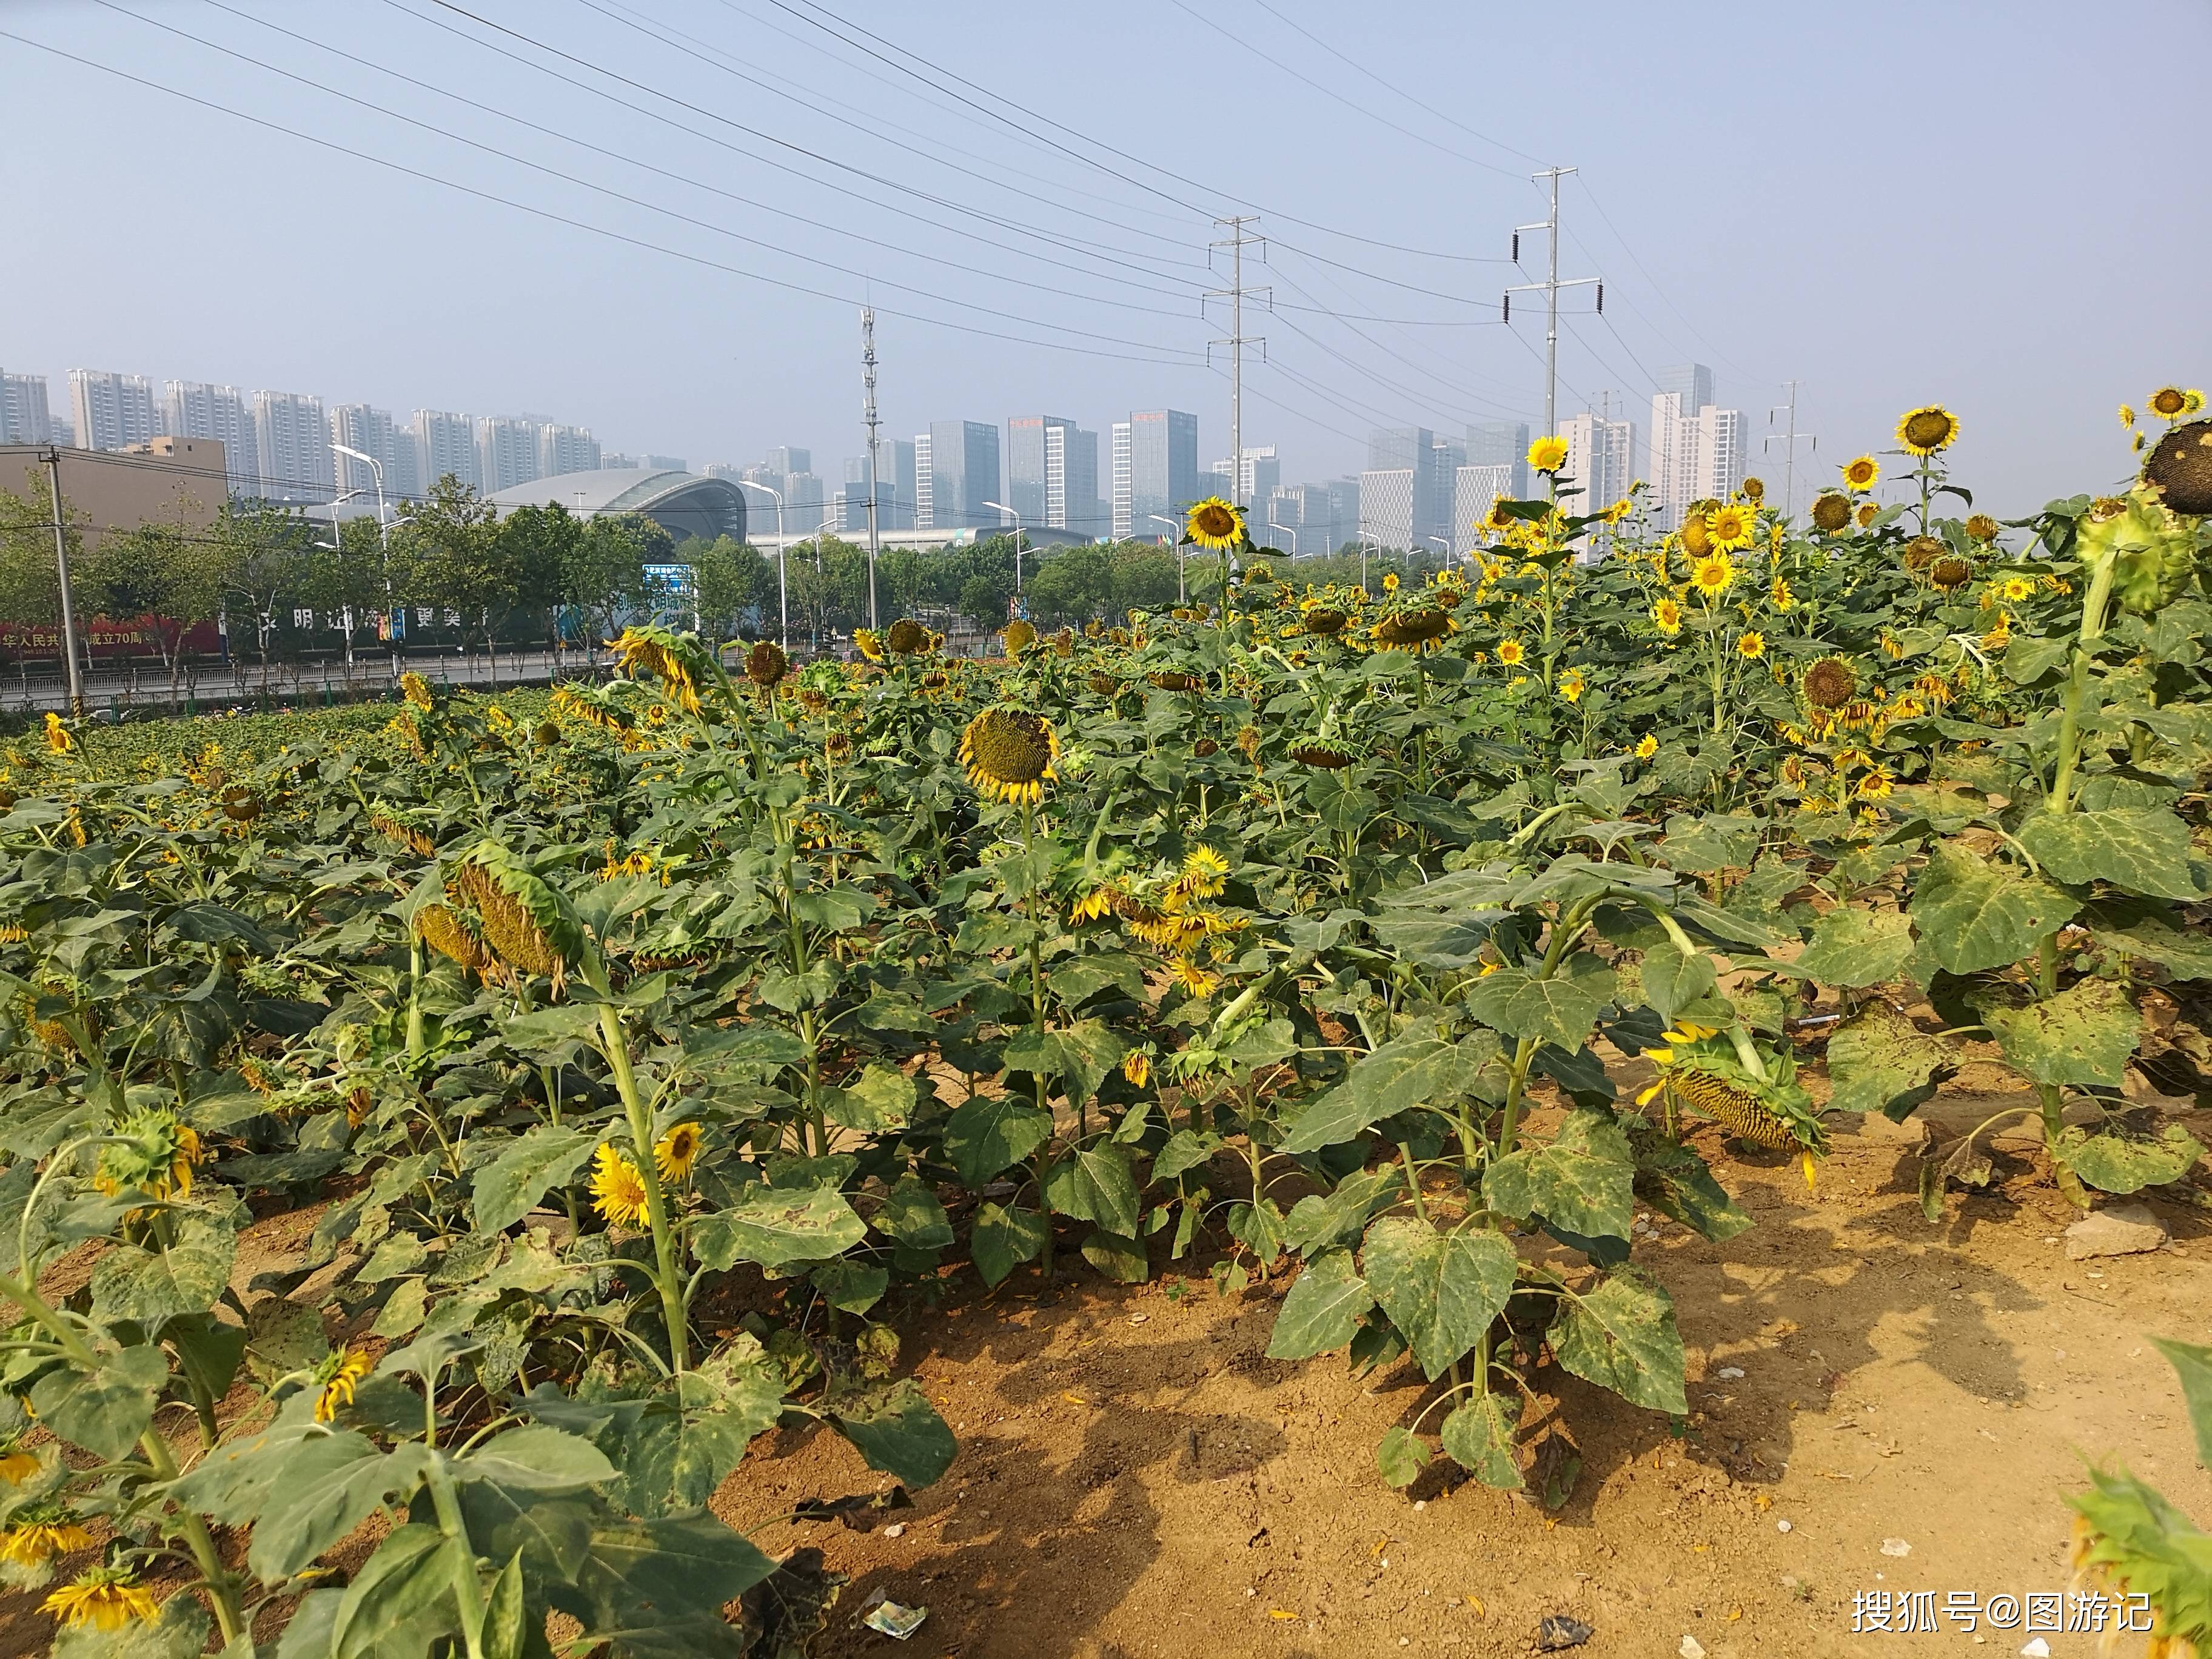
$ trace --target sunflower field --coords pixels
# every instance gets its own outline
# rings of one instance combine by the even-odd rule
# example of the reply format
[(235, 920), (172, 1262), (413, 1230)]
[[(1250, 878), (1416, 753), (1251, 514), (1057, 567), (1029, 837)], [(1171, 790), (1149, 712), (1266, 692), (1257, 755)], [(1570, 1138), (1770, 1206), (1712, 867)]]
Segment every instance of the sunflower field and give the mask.
[[(218, 747), (190, 723), (129, 741), (52, 719), (5, 754), (0, 793), (0, 1580), (42, 1595), (65, 1655), (787, 1655), (828, 1627), (836, 1578), (775, 1558), (705, 1508), (760, 1435), (830, 1433), (902, 1490), (943, 1477), (958, 1447), (909, 1367), (947, 1278), (1144, 1280), (1181, 1263), (1230, 1297), (1276, 1292), (1272, 1357), (1419, 1371), (1425, 1409), (1375, 1447), (1376, 1479), (1401, 1487), (1440, 1456), (1495, 1488), (1524, 1485), (1523, 1409), (1570, 1373), (1643, 1412), (1685, 1416), (1685, 1352), (1668, 1285), (1637, 1257), (1639, 1205), (1717, 1241), (1753, 1225), (1724, 1179), (1732, 1161), (1789, 1161), (1814, 1183), (1838, 1121), (1911, 1116), (1972, 1053), (2019, 1073), (2048, 1180), (2077, 1206), (2148, 1189), (2212, 1206), (2203, 1147), (2140, 1097), (2211, 1091), (2212, 422), (2172, 387), (2148, 401), (2132, 481), (2000, 524), (1948, 472), (1955, 419), (1931, 405), (1791, 520), (1754, 481), (1662, 534), (1643, 498), (1585, 502), (1542, 440), (1543, 499), (1495, 504), (1474, 559), (1421, 585), (1308, 588), (1218, 501), (1192, 509), (1192, 604), (1047, 636), (1013, 623), (1000, 661), (951, 659), (912, 621), (863, 638), (854, 665), (634, 628), (610, 684), (489, 700), (408, 681), (397, 717), (270, 720)], [(2197, 1534), (2144, 1487), (2112, 1486), (2085, 1510), (2084, 1560), (2148, 1589), (2174, 1642), (2212, 1638)], [(1990, 1121), (1927, 1153), (1917, 1196), (1930, 1219), (1991, 1177)], [(246, 1260), (241, 1231), (296, 1213), (296, 1248)]]

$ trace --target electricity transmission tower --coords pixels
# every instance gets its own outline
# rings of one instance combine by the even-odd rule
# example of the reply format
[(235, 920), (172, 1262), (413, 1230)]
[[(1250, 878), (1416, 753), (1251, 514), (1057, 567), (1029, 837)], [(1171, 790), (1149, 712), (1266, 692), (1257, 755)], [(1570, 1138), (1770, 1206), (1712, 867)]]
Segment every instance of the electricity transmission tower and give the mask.
[(1522, 231), (1544, 230), (1547, 236), (1548, 269), (1544, 281), (1509, 287), (1503, 302), (1504, 320), (1510, 321), (1510, 295), (1513, 292), (1541, 291), (1547, 296), (1547, 383), (1544, 432), (1547, 436), (1557, 432), (1556, 411), (1559, 298), (1560, 289), (1594, 283), (1598, 286), (1598, 310), (1602, 312), (1602, 280), (1587, 276), (1563, 281), (1559, 276), (1559, 178), (1577, 172), (1575, 167), (1552, 167), (1532, 176), (1538, 182), (1549, 180), (1549, 213), (1546, 221), (1514, 228), (1511, 255), (1516, 264), (1519, 263), (1519, 240)]
[[(1768, 414), (1771, 426), (1778, 414), (1786, 414), (1788, 426), (1779, 440), (1784, 444), (1785, 461), (1785, 497), (1784, 512), (1785, 519), (1794, 514), (1794, 471), (1796, 443), (1802, 438), (1808, 443), (1808, 453), (1817, 453), (1817, 435), (1799, 433), (1796, 428), (1796, 409), (1798, 382), (1794, 380), (1784, 384), (1789, 395), (1786, 404), (1770, 408)], [(1762, 439), (1762, 453), (1769, 453), (1778, 437), (1771, 434)]]
[(1242, 262), (1246, 246), (1260, 247), (1264, 260), (1265, 238), (1246, 235), (1244, 227), (1256, 222), (1256, 216), (1241, 216), (1215, 220), (1215, 224), (1229, 228), (1229, 239), (1211, 242), (1210, 249), (1228, 248), (1231, 253), (1231, 286), (1225, 289), (1207, 291), (1203, 299), (1229, 299), (1231, 307), (1229, 337), (1209, 342), (1209, 356), (1212, 345), (1227, 346), (1231, 353), (1232, 460), (1230, 491), (1232, 502), (1240, 507), (1248, 505), (1243, 498), (1243, 452), (1241, 422), (1241, 373), (1243, 349), (1248, 343), (1260, 346), (1265, 362), (1266, 343), (1264, 337), (1244, 337), (1242, 321), (1243, 301), (1249, 293), (1263, 304), (1272, 304), (1272, 287), (1246, 288), (1242, 278)]

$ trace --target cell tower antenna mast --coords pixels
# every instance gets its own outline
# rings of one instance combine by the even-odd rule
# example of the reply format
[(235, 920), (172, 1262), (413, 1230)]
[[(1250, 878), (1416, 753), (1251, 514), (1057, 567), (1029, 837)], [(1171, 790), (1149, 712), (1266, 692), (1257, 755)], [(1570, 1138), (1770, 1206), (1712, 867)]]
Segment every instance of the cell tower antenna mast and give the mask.
[(877, 567), (878, 550), (878, 416), (877, 404), (877, 358), (873, 338), (874, 314), (872, 306), (861, 309), (863, 339), (864, 422), (867, 429), (866, 505), (869, 555), (869, 623), (872, 629), (878, 628), (877, 593)]
[(1257, 222), (1255, 216), (1240, 216), (1215, 220), (1215, 223), (1230, 230), (1229, 238), (1210, 243), (1210, 249), (1228, 248), (1231, 253), (1231, 286), (1226, 289), (1208, 291), (1201, 300), (1225, 298), (1231, 301), (1231, 336), (1209, 342), (1209, 357), (1212, 345), (1225, 345), (1231, 353), (1232, 460), (1230, 489), (1232, 501), (1240, 507), (1247, 506), (1243, 485), (1244, 471), (1241, 414), (1241, 371), (1243, 348), (1248, 344), (1258, 344), (1266, 361), (1265, 337), (1246, 337), (1243, 333), (1242, 313), (1246, 295), (1255, 295), (1262, 305), (1272, 305), (1272, 287), (1246, 288), (1241, 275), (1244, 251), (1249, 246), (1261, 249), (1263, 260), (1266, 239), (1246, 234), (1245, 226)]
[[(1797, 390), (1801, 383), (1795, 380), (1784, 384), (1789, 395), (1787, 404), (1769, 409), (1770, 426), (1778, 415), (1786, 416), (1786, 431), (1778, 437), (1784, 446), (1785, 461), (1785, 496), (1784, 512), (1785, 519), (1794, 514), (1794, 471), (1797, 442), (1802, 439), (1808, 444), (1808, 453), (1817, 453), (1817, 435), (1798, 433), (1796, 427)], [(1767, 453), (1778, 440), (1778, 435), (1770, 434), (1762, 440), (1762, 453)]]
[(1549, 184), (1549, 212), (1547, 221), (1514, 227), (1512, 256), (1518, 264), (1520, 233), (1542, 229), (1547, 235), (1547, 274), (1544, 281), (1516, 285), (1507, 289), (1503, 304), (1504, 319), (1510, 322), (1510, 295), (1515, 292), (1538, 291), (1545, 293), (1547, 302), (1547, 338), (1546, 361), (1545, 434), (1557, 432), (1558, 295), (1561, 289), (1589, 284), (1598, 286), (1598, 312), (1602, 313), (1603, 286), (1601, 278), (1588, 277), (1563, 280), (1559, 276), (1559, 178), (1577, 172), (1577, 168), (1555, 167), (1533, 175), (1534, 181)]

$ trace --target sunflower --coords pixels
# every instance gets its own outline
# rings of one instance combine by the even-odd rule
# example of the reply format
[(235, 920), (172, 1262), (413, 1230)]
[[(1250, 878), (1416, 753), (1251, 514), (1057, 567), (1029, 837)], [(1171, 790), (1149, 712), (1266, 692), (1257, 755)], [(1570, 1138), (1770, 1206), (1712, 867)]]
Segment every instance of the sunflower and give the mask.
[(46, 739), (49, 751), (57, 754), (68, 754), (75, 746), (74, 740), (59, 715), (49, 711), (44, 717)]
[(1559, 695), (1571, 704), (1577, 702), (1586, 686), (1584, 677), (1578, 669), (1570, 669), (1559, 677), (1557, 688)]
[(747, 652), (744, 666), (745, 676), (751, 684), (765, 690), (771, 690), (782, 681), (790, 670), (787, 654), (775, 641), (762, 640), (754, 643)]
[(686, 712), (696, 714), (702, 710), (692, 670), (678, 640), (663, 629), (626, 627), (622, 635), (610, 643), (622, 671), (635, 678), (640, 671), (658, 678)]
[(3, 1535), (0, 1534), (0, 1560), (27, 1568), (41, 1568), (55, 1556), (90, 1547), (97, 1541), (65, 1505), (52, 1501), (35, 1504), (17, 1512)]
[(1946, 592), (1954, 592), (1972, 579), (1972, 568), (1967, 561), (1955, 556), (1939, 559), (1929, 570), (1930, 579), (1937, 588)]
[(1387, 617), (1376, 626), (1376, 638), (1386, 646), (1414, 649), (1416, 653), (1443, 638), (1455, 626), (1446, 613), (1439, 609), (1419, 609)]
[(1746, 477), (1740, 485), (1741, 492), (1747, 500), (1755, 504), (1763, 501), (1765, 488), (1763, 480), (1754, 476)]
[(444, 903), (433, 902), (422, 906), (416, 913), (412, 927), (416, 935), (440, 954), (480, 975), (496, 966), (496, 959), (464, 915)]
[(1841, 467), (1842, 477), (1847, 488), (1853, 492), (1863, 493), (1871, 489), (1880, 477), (1880, 465), (1872, 455), (1862, 455)]
[(594, 1170), (589, 1184), (597, 1210), (603, 1218), (613, 1224), (636, 1227), (649, 1219), (646, 1190), (639, 1169), (628, 1157), (611, 1145), (602, 1145), (596, 1155)]
[(1925, 458), (1945, 449), (1955, 441), (1959, 428), (1957, 418), (1940, 405), (1926, 405), (1908, 411), (1899, 419), (1896, 430), (1897, 441), (1911, 454)]
[(1190, 507), (1186, 517), (1186, 538), (1203, 548), (1223, 551), (1238, 545), (1245, 538), (1245, 524), (1242, 514), (1235, 504), (1217, 496), (1200, 501)]
[(1656, 735), (1648, 732), (1638, 741), (1632, 752), (1638, 760), (1649, 760), (1656, 755), (1659, 746)]
[(37, 1474), (40, 1467), (38, 1455), (23, 1449), (18, 1437), (10, 1437), (0, 1441), (0, 1480), (12, 1486)]
[(1017, 659), (1036, 643), (1038, 636), (1036, 628), (1025, 619), (1017, 618), (1008, 623), (1002, 635), (1007, 656)]
[(434, 705), (433, 695), (427, 683), (420, 674), (411, 670), (403, 672), (399, 680), (404, 701), (425, 712), (431, 710)]
[(1136, 1050), (1125, 1056), (1121, 1067), (1124, 1078), (1135, 1087), (1141, 1089), (1148, 1085), (1151, 1072), (1151, 1056), (1144, 1050)]
[(2001, 526), (1990, 514), (1974, 514), (1967, 519), (1964, 526), (1965, 532), (1970, 539), (1985, 545), (1996, 542), (2001, 533)]
[(1531, 444), (1526, 457), (1527, 465), (1536, 472), (1548, 475), (1559, 472), (1568, 459), (1570, 447), (1567, 439), (1553, 434), (1538, 438)]
[(930, 631), (911, 618), (900, 618), (893, 623), (884, 635), (884, 644), (892, 654), (904, 656), (919, 654), (929, 649)]
[(1513, 527), (1519, 521), (1510, 510), (1508, 498), (1500, 495), (1494, 497), (1490, 507), (1480, 523), (1479, 527), (1494, 535), (1502, 534)]
[(1193, 896), (1209, 899), (1218, 896), (1224, 888), (1230, 867), (1226, 860), (1212, 847), (1200, 843), (1193, 847), (1186, 855), (1176, 884), (1177, 887)]
[(1939, 538), (1921, 534), (1907, 543), (1903, 551), (1902, 560), (1906, 570), (1917, 573), (1925, 568), (1948, 550), (1946, 545)]
[(1306, 633), (1317, 637), (1328, 637), (1341, 632), (1350, 621), (1346, 612), (1333, 606), (1318, 605), (1304, 613), (1304, 626)]
[(1717, 551), (1729, 552), (1749, 546), (1756, 531), (1756, 513), (1751, 507), (1734, 504), (1724, 504), (1711, 510), (1706, 516), (1705, 521), (1713, 548)]
[(159, 1606), (153, 1594), (137, 1583), (134, 1574), (124, 1568), (100, 1567), (89, 1570), (46, 1597), (41, 1609), (54, 1615), (68, 1628), (113, 1632), (135, 1621), (151, 1624), (158, 1615)]
[(1746, 659), (1757, 659), (1765, 654), (1766, 646), (1763, 635), (1756, 630), (1747, 629), (1737, 638), (1736, 647), (1739, 656)]
[(1841, 532), (1849, 526), (1850, 520), (1850, 507), (1847, 496), (1833, 492), (1826, 492), (1816, 498), (1811, 510), (1813, 523), (1822, 532), (1832, 534)]
[(196, 1129), (179, 1121), (173, 1112), (161, 1108), (144, 1108), (130, 1114), (112, 1128), (101, 1150), (94, 1181), (96, 1189), (111, 1197), (128, 1189), (139, 1189), (162, 1201), (190, 1198), (197, 1169), (206, 1156)]
[(1814, 1159), (1826, 1152), (1826, 1135), (1803, 1089), (1795, 1083), (1794, 1065), (1786, 1055), (1770, 1058), (1771, 1074), (1753, 1077), (1729, 1041), (1712, 1028), (1685, 1021), (1662, 1034), (1667, 1046), (1646, 1048), (1643, 1053), (1659, 1067), (1657, 1078), (1636, 1097), (1641, 1107), (1664, 1093), (1672, 1105), (1686, 1107), (1717, 1121), (1735, 1138), (1775, 1149), (1796, 1145), (1808, 1187), (1814, 1183)]
[(1507, 638), (1499, 643), (1497, 652), (1497, 658), (1501, 665), (1510, 667), (1521, 665), (1525, 659), (1525, 647), (1518, 639)]
[(1807, 702), (1818, 709), (1837, 709), (1849, 703), (1856, 694), (1858, 685), (1857, 676), (1850, 664), (1839, 657), (1829, 656), (1814, 662), (1806, 672), (1802, 684)]
[(1867, 502), (1859, 507), (1856, 514), (1856, 520), (1860, 528), (1870, 527), (1881, 511), (1874, 502)]
[(1325, 770), (1340, 769), (1352, 764), (1356, 757), (1350, 748), (1337, 739), (1316, 736), (1298, 738), (1287, 750), (1291, 757), (1304, 764)]
[(2192, 515), (2212, 514), (2212, 421), (2199, 421), (2175, 426), (2160, 441), (2142, 466), (2142, 477), (2171, 512)]
[(2146, 400), (2146, 405), (2150, 412), (2169, 421), (2179, 419), (2188, 411), (2189, 395), (2183, 388), (2169, 385), (2154, 391)]
[(1730, 586), (1735, 579), (1736, 571), (1732, 561), (1723, 556), (1711, 555), (1698, 559), (1692, 569), (1692, 584), (1708, 599), (1716, 599)]
[(1770, 598), (1774, 609), (1778, 612), (1786, 614), (1793, 610), (1796, 604), (1796, 597), (1786, 579), (1777, 575), (1772, 584)]
[(1671, 637), (1678, 633), (1681, 624), (1683, 614), (1680, 605), (1673, 598), (1662, 598), (1653, 606), (1651, 613), (1654, 622), (1663, 634)]
[(1703, 510), (1692, 510), (1686, 515), (1679, 533), (1683, 550), (1693, 560), (1704, 558), (1711, 555), (1714, 548), (1711, 523)]
[(1201, 968), (1189, 956), (1176, 957), (1172, 964), (1173, 976), (1190, 995), (1201, 998), (1209, 996), (1220, 984), (1219, 977)]
[(372, 1366), (368, 1352), (359, 1348), (346, 1348), (332, 1353), (313, 1372), (313, 1383), (318, 1391), (313, 1411), (315, 1421), (325, 1424), (334, 1421), (339, 1410), (354, 1403), (357, 1382), (368, 1375)]
[(2124, 428), (2132, 428), (2135, 425), (2136, 419), (2136, 410), (2130, 405), (2124, 403), (2118, 408), (2118, 417)]
[(984, 709), (967, 726), (958, 749), (958, 758), (966, 768), (970, 783), (985, 797), (1013, 805), (1033, 805), (1042, 798), (1044, 781), (1056, 778), (1054, 764), (1060, 754), (1060, 743), (1053, 726), (1039, 714), (1024, 710), (995, 708)]
[(678, 1181), (687, 1179), (700, 1152), (704, 1133), (697, 1122), (686, 1121), (674, 1126), (655, 1143), (654, 1154), (659, 1172), (665, 1180)]
[(2003, 580), (1998, 590), (2004, 601), (2016, 604), (2025, 602), (2034, 595), (2035, 586), (2032, 578), (2021, 575), (2012, 575)]

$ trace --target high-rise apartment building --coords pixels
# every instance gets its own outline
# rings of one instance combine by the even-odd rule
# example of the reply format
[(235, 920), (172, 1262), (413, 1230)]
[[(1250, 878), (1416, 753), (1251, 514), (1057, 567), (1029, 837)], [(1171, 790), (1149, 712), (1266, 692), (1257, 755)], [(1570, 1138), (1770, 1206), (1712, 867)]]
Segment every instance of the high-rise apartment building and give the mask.
[(786, 475), (812, 471), (811, 450), (802, 447), (782, 446), (769, 449), (764, 465), (772, 471)]
[(37, 374), (13, 374), (0, 370), (0, 443), (46, 444), (54, 441), (46, 377)]
[(321, 399), (309, 395), (258, 391), (253, 394), (252, 411), (258, 476), (254, 492), (264, 499), (281, 501), (328, 502), (335, 493), (335, 477), (328, 420)]
[[(1568, 455), (1560, 476), (1583, 493), (1571, 501), (1567, 511), (1585, 514), (1599, 512), (1626, 495), (1635, 478), (1638, 452), (1638, 432), (1633, 421), (1612, 419), (1602, 414), (1585, 412), (1562, 422), (1559, 433), (1568, 443)], [(1609, 536), (1601, 530), (1586, 541), (1585, 552), (1595, 556), (1609, 545)]]
[(1662, 389), (1652, 398), (1645, 475), (1651, 487), (1656, 526), (1664, 532), (1677, 529), (1688, 503), (1702, 498), (1724, 499), (1741, 484), (1746, 460), (1747, 428), (1742, 411), (1715, 406), (1711, 369), (1704, 365), (1692, 364), (1663, 369), (1657, 380)]
[(481, 489), (486, 495), (539, 477), (538, 424), (524, 417), (487, 416), (477, 419), (476, 435)]
[(935, 511), (933, 464), (933, 448), (931, 434), (926, 432), (917, 434), (914, 441), (915, 465), (915, 528), (926, 530), (935, 528)]
[[(382, 492), (387, 507), (422, 495), (414, 434), (397, 422), (390, 412), (365, 404), (334, 406), (330, 412), (330, 434), (332, 441), (374, 458), (381, 470)], [(373, 497), (377, 486), (376, 470), (356, 459), (333, 452), (335, 484), (341, 493), (354, 491)]]
[(1000, 498), (1000, 434), (995, 424), (957, 420), (933, 422), (929, 430), (930, 528), (998, 527), (1003, 516), (985, 503)]
[(1467, 463), (1466, 447), (1462, 441), (1439, 435), (1431, 443), (1431, 492), (1427, 517), (1430, 525), (1425, 537), (1447, 538), (1456, 550), (1462, 531), (1457, 522), (1456, 499), (1456, 474)]
[(688, 461), (684, 458), (659, 454), (647, 453), (640, 458), (640, 464), (647, 468), (657, 471), (689, 471)]
[(538, 428), (538, 477), (550, 477), (569, 473), (598, 470), (603, 464), (601, 445), (588, 428), (547, 422)]
[(1177, 519), (1192, 502), (1200, 498), (1197, 416), (1184, 411), (1163, 410), (1133, 412), (1127, 422), (1115, 424), (1113, 434), (1112, 533), (1118, 538), (1130, 536), (1149, 538), (1167, 528), (1152, 521), (1154, 516)]
[(190, 439), (218, 441), (223, 446), (230, 489), (234, 495), (258, 495), (258, 448), (252, 409), (245, 395), (234, 386), (172, 380), (166, 382), (159, 422), (165, 434)]
[(1504, 493), (1510, 499), (1530, 499), (1529, 477), (1526, 457), (1532, 439), (1529, 423), (1504, 418), (1469, 422), (1465, 430), (1467, 465), (1480, 467), (1503, 466), (1509, 468), (1509, 486)]
[(416, 410), (411, 428), (416, 455), (418, 490), (426, 494), (448, 476), (460, 484), (482, 489), (483, 483), (473, 418), (463, 413)]
[(1425, 475), (1425, 467), (1371, 468), (1359, 474), (1360, 533), (1375, 538), (1383, 548), (1410, 551), (1418, 548), (1421, 518), (1419, 503), (1430, 486)]
[(1324, 556), (1356, 532), (1356, 524), (1340, 524), (1336, 516), (1337, 497), (1328, 484), (1272, 485), (1266, 495), (1253, 501), (1250, 530), (1256, 541), (1283, 547), (1295, 557)]
[(117, 452), (130, 445), (151, 441), (158, 424), (151, 382), (143, 376), (75, 368), (69, 372), (76, 438), (80, 447)]
[[(868, 527), (868, 457), (862, 455), (846, 459), (844, 465), (844, 485), (832, 498), (830, 515), (834, 526), (842, 535), (864, 534)], [(879, 532), (895, 528), (892, 481), (881, 474), (880, 462), (876, 484), (877, 527)]]

